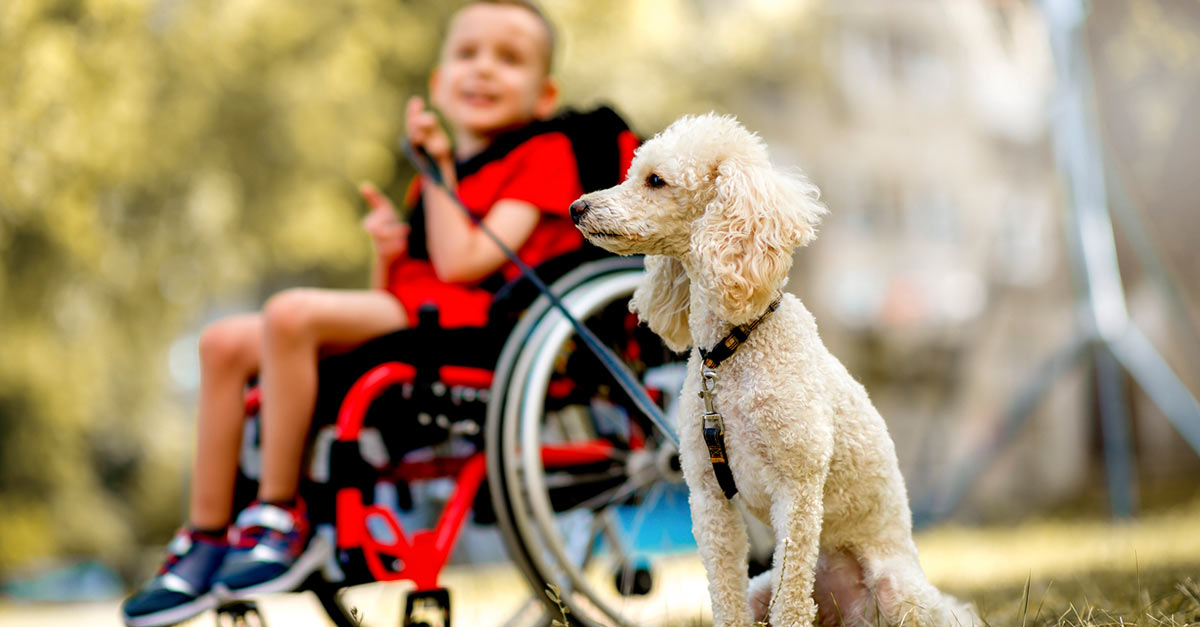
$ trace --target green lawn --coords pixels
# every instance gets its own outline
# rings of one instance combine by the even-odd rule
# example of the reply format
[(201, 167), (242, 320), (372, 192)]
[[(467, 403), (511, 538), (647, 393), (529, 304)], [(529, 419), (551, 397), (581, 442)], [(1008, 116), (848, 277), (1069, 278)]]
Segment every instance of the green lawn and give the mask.
[(1200, 565), (1189, 568), (1172, 568), (1132, 572), (1125, 571), (1080, 573), (1058, 578), (1031, 580), (1027, 592), (1024, 586), (1005, 586), (986, 591), (977, 590), (963, 597), (972, 598), (986, 623), (993, 626), (1115, 626), (1119, 625), (1154, 626), (1200, 625)]
[(941, 528), (917, 535), (923, 565), (932, 580), (942, 589), (974, 603), (987, 624), (998, 627), (1025, 625), (1106, 625), (1169, 626), (1200, 625), (1200, 498), (1185, 504), (1167, 507), (1120, 524), (1098, 519), (1041, 520), (994, 528)]

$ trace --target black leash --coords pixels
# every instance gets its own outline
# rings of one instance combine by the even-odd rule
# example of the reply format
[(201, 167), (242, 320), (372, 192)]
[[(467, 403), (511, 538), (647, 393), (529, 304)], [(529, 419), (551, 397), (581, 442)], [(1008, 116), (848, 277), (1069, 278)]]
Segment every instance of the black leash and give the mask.
[(562, 302), (530, 267), (505, 245), (462, 202), (456, 193), (449, 188), (441, 174), (424, 151), (416, 151), (406, 139), (403, 143), (404, 152), (416, 169), (446, 193), (460, 210), (502, 251), (568, 321), (586, 345), (613, 376), (622, 389), (632, 400), (637, 408), (678, 448), (679, 438), (667, 423), (662, 412), (649, 396), (626, 365), (584, 325), (570, 313)]

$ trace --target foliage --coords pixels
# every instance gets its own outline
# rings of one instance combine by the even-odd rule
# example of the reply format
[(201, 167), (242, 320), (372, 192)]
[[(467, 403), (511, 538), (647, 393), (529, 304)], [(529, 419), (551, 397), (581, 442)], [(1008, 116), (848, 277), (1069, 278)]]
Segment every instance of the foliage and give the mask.
[(352, 192), (355, 180), (393, 181), (397, 166), (389, 144), (398, 133), (400, 101), (421, 82), (431, 59), (434, 34), (417, 25), (440, 18), (441, 10), (391, 2), (308, 3), (92, 1), (30, 2), (19, 0), (0, 7), (0, 149), (9, 176), (0, 176), (0, 244), (5, 254), (0, 280), (0, 490), (0, 568), (46, 554), (97, 553), (115, 557), (148, 514), (173, 519), (178, 508), (162, 509), (159, 495), (176, 493), (178, 459), (191, 445), (165, 377), (167, 344), (212, 300), (254, 288), (264, 277), (310, 275), (318, 281), (335, 281), (363, 274), (368, 247)]
[(550, 582), (545, 591), (546, 596), (557, 606), (559, 614), (563, 620), (553, 618), (551, 622), (551, 627), (569, 627), (570, 622), (567, 616), (570, 612), (569, 608), (563, 603), (558, 586)]

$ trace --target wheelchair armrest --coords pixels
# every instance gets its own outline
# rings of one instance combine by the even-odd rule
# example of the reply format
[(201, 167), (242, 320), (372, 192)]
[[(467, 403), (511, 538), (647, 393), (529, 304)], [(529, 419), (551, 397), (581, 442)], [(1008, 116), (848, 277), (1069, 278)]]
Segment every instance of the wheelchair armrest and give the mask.
[(354, 384), (342, 403), (337, 419), (337, 440), (342, 441), (353, 441), (358, 439), (368, 408), (383, 391), (394, 385), (414, 382), (417, 370), (411, 365), (398, 362), (388, 362), (371, 369)]

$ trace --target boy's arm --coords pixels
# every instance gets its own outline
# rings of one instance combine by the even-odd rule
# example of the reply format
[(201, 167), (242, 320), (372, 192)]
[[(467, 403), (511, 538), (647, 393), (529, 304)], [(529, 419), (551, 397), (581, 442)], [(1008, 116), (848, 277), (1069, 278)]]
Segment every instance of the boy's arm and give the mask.
[[(480, 280), (496, 272), (507, 260), (507, 256), (481, 229), (474, 224), (443, 189), (425, 180), (425, 202), (427, 226), (427, 243), (430, 260), (439, 279), (449, 282), (471, 282)], [(495, 235), (505, 246), (514, 251), (520, 248), (533, 231), (540, 217), (539, 209), (527, 202), (502, 199), (496, 203), (483, 219), (482, 224)]]
[[(418, 97), (412, 97), (407, 104), (406, 129), (413, 146), (424, 149), (440, 172), (446, 184), (445, 189), (423, 176), (422, 184), (426, 221), (426, 238), (429, 258), (438, 279), (448, 282), (474, 282), (489, 276), (499, 269), (507, 259), (503, 252), (457, 205), (457, 201), (450, 195), (458, 185), (450, 141), (433, 112), (425, 109), (424, 102)], [(507, 248), (515, 251), (526, 241), (538, 223), (540, 212), (532, 203), (503, 198), (489, 210), (482, 222)]]

